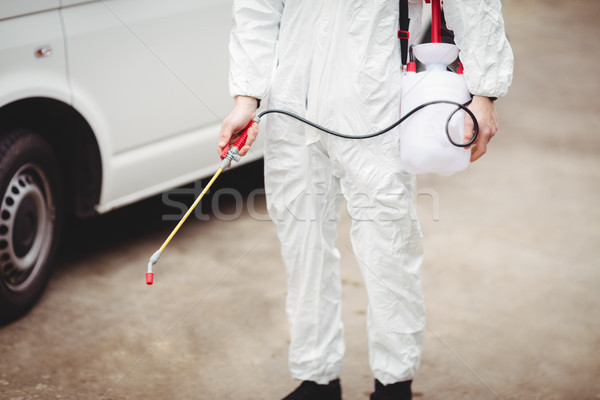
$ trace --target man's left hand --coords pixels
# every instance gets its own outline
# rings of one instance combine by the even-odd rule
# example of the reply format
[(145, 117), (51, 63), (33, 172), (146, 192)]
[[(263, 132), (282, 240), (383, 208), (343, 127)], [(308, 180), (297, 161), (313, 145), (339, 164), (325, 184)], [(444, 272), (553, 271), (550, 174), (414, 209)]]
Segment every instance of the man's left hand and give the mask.
[[(471, 152), (471, 156), (470, 161), (473, 162), (480, 158), (486, 152), (488, 143), (498, 130), (498, 118), (493, 101), (487, 97), (475, 95), (471, 103), (468, 107), (473, 113), (477, 120), (479, 128), (478, 135), (474, 143), (470, 146)], [(472, 120), (467, 114), (465, 117), (465, 142), (468, 142), (474, 136), (474, 125)]]

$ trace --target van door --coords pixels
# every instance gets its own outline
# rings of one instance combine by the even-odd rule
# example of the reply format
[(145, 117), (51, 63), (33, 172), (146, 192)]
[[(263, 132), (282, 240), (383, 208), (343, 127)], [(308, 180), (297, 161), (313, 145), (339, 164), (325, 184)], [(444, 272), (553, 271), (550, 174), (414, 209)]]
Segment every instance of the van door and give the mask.
[(230, 110), (232, 102), (227, 89), (229, 32), (231, 25), (231, 2), (227, 0), (107, 0), (66, 7), (62, 9), (68, 54), (69, 79), (74, 106), (84, 115), (98, 136), (103, 160), (103, 188), (99, 211), (103, 211), (187, 182), (208, 174), (218, 160), (215, 148), (220, 123)]

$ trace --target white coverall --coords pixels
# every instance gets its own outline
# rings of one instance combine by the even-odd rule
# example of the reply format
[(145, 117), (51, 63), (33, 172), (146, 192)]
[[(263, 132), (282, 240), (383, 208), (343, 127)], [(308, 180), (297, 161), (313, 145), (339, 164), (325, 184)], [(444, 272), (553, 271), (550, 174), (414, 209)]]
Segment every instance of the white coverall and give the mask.
[[(422, 261), (421, 235), (413, 204), (415, 178), (399, 171), (398, 130), (368, 140), (348, 140), (327, 135), (284, 116), (270, 114), (266, 126), (265, 181), (269, 214), (276, 225), (288, 282), (286, 309), (291, 331), (289, 362), (292, 378), (325, 384), (339, 376), (344, 349), (340, 298), (339, 253), (334, 245), (340, 208), (345, 198), (352, 221), (351, 236), (352, 246), (363, 276), (369, 299), (367, 318), (370, 365), (375, 378), (384, 384), (413, 379), (419, 365), (425, 321), (424, 303), (420, 285), (420, 272)], [(230, 40), (230, 91), (233, 96), (244, 95), (261, 99), (270, 94), (268, 107), (289, 110), (336, 131), (358, 135), (382, 129), (398, 119), (401, 95), (400, 53), (398, 39), (398, 1), (332, 0), (234, 0), (234, 23)], [(505, 36), (499, 0), (445, 0), (444, 7), (448, 27), (454, 30), (469, 89), (473, 94), (498, 97), (506, 93), (512, 78), (512, 53)], [(411, 39), (419, 35), (422, 7), (421, 0), (409, 0)]]

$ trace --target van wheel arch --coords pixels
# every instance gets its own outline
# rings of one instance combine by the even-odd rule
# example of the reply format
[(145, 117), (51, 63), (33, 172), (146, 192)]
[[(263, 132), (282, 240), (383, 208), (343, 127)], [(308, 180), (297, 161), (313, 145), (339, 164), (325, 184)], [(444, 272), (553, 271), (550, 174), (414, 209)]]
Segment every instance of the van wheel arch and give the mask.
[(66, 207), (70, 215), (82, 218), (97, 214), (96, 208), (100, 199), (102, 179), (102, 162), (98, 142), (94, 133), (90, 126), (81, 114), (71, 106), (55, 99), (43, 98), (29, 98), (13, 102), (0, 109), (0, 126), (2, 130), (0, 134), (13, 131), (17, 129), (29, 129), (42, 136), (52, 147), (58, 159), (64, 185)]

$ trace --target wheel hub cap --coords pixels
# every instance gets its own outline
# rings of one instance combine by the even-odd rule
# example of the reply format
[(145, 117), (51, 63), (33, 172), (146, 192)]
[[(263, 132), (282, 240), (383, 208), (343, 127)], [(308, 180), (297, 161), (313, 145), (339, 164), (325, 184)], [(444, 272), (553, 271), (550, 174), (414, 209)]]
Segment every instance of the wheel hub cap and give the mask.
[(47, 200), (48, 186), (44, 174), (36, 167), (32, 165), (26, 165), (15, 174), (9, 183), (1, 204), (0, 221), (0, 277), (9, 288), (15, 291), (24, 289), (30, 282), (48, 254), (53, 227), (52, 207)]

